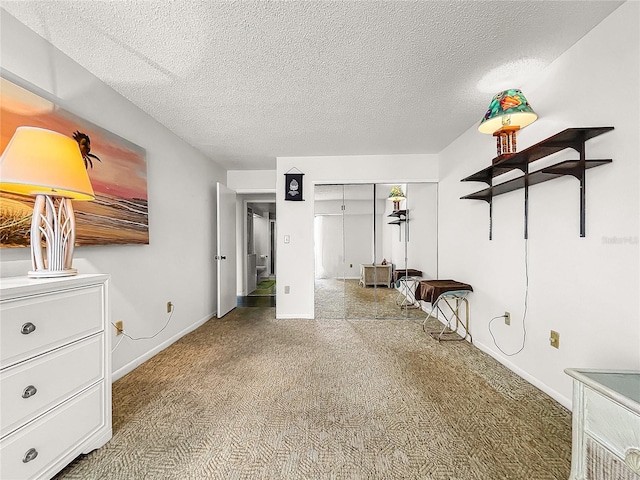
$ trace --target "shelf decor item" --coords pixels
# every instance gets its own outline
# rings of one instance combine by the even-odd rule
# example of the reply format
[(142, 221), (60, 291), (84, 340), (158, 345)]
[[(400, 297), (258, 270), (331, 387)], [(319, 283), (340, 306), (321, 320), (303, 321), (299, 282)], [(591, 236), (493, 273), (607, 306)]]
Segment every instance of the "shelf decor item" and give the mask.
[(31, 256), (33, 269), (27, 276), (37, 278), (77, 275), (77, 270), (72, 268), (72, 261), (76, 235), (74, 214), (72, 200), (86, 201), (94, 200), (94, 192), (85, 167), (83, 158), (77, 141), (65, 135), (49, 130), (33, 127), (18, 127), (0, 158), (0, 190), (21, 195), (36, 196), (30, 229)]
[(400, 210), (400, 202), (406, 198), (400, 186), (392, 186), (389, 196), (389, 200), (393, 201), (393, 207), (394, 211)]
[(288, 171), (285, 175), (285, 200), (290, 201), (304, 201), (303, 192), (303, 179), (304, 173), (294, 167)]
[(520, 89), (509, 89), (499, 93), (494, 96), (484, 117), (481, 121), (478, 130), (482, 133), (491, 134), (496, 137), (498, 159), (502, 158), (506, 155), (510, 155), (516, 153), (517, 149), (516, 136), (517, 131), (534, 122), (538, 117), (523, 94)]

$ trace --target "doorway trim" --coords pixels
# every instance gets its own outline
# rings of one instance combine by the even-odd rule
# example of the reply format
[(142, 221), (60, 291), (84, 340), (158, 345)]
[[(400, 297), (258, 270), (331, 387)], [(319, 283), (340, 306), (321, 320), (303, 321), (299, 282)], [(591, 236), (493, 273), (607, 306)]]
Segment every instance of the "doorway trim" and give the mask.
[[(242, 197), (243, 203), (242, 211), (239, 218), (242, 218), (242, 229), (241, 250), (237, 264), (237, 270), (241, 279), (240, 292), (238, 292), (238, 296), (247, 296), (250, 292), (247, 291), (247, 277), (246, 272), (247, 268), (246, 261), (248, 256), (247, 241), (247, 221), (248, 205), (252, 203), (272, 203), (277, 206), (275, 193), (269, 193), (265, 192), (261, 193), (244, 193), (238, 192), (238, 195)], [(277, 211), (275, 223), (277, 223)]]

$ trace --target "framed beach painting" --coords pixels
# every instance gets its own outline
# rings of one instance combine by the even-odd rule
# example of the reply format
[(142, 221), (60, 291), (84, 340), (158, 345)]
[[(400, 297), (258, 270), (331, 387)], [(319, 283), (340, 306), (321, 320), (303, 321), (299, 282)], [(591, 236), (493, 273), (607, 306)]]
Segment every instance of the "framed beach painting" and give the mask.
[[(34, 93), (35, 89), (26, 89), (4, 77), (0, 77), (0, 152), (4, 150), (18, 126), (32, 126), (52, 130), (73, 138), (78, 142), (96, 197), (94, 201), (84, 202), (74, 202), (76, 221), (76, 245), (149, 244), (146, 154), (144, 149), (65, 110), (44, 95)], [(34, 198), (0, 192), (0, 238), (2, 247), (25, 247), (29, 245), (29, 233)]]

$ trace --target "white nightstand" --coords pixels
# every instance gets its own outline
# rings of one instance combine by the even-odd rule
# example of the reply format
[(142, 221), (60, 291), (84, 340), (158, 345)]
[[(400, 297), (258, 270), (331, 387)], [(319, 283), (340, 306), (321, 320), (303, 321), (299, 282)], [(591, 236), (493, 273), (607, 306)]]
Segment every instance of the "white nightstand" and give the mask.
[(572, 463), (570, 480), (640, 480), (640, 372), (566, 369), (566, 373), (574, 378), (573, 397), (572, 450)]
[(53, 279), (30, 279), (18, 277), (0, 279), (0, 479), (49, 479), (81, 453), (87, 453), (105, 444), (112, 436), (111, 397), (111, 360), (108, 300), (108, 275), (80, 275)]

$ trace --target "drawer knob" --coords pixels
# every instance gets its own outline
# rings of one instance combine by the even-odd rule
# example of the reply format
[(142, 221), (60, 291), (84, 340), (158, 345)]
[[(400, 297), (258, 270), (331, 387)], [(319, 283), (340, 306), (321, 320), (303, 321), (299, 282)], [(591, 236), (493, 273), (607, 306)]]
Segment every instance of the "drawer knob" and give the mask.
[(23, 458), (23, 463), (27, 463), (33, 460), (38, 456), (38, 451), (34, 448), (30, 448), (25, 454)]
[(27, 322), (22, 326), (21, 331), (22, 334), (27, 335), (31, 333), (36, 330), (36, 326), (32, 323), (31, 322)]
[(37, 388), (32, 385), (28, 385), (24, 390), (22, 396), (22, 398), (26, 399), (29, 398), (33, 396), (37, 393)]

